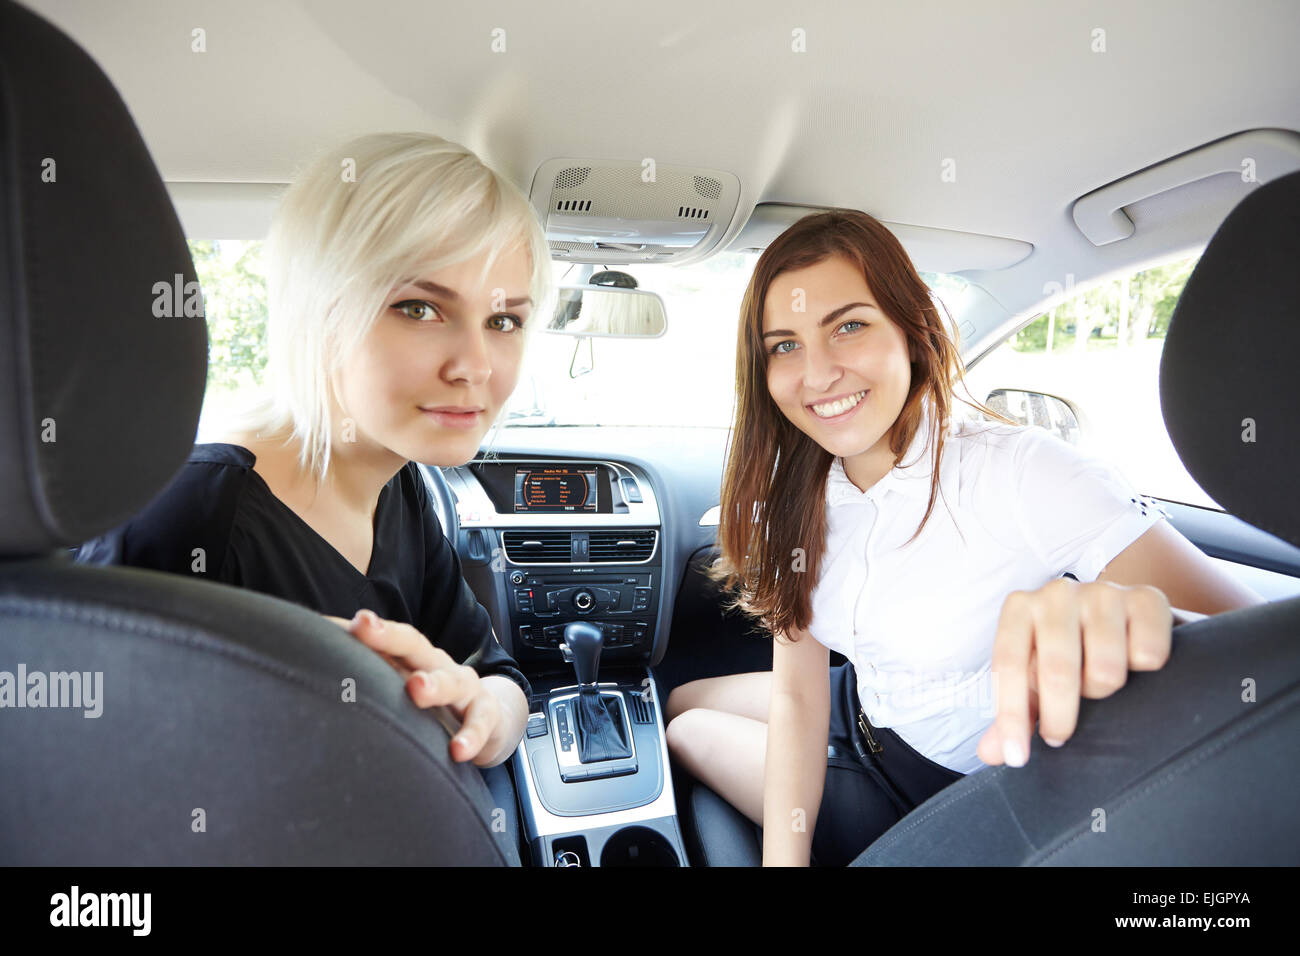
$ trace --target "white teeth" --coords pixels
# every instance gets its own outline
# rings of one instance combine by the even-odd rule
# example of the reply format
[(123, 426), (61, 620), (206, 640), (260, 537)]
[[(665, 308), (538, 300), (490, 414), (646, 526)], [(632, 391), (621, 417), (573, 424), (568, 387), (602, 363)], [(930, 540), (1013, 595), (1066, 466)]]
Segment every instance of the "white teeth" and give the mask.
[(866, 389), (832, 403), (811, 406), (818, 417), (828, 418), (843, 414), (858, 404), (866, 394)]

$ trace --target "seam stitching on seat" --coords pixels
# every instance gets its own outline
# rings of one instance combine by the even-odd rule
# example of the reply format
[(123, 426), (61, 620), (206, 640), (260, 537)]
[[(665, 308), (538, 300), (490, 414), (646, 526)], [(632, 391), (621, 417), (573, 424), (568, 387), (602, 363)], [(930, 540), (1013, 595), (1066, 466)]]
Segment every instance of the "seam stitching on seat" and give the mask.
[[(16, 616), (38, 619), (51, 617), (102, 626), (216, 654), (263, 671), (312, 691), (321, 692), (323, 687), (301, 675), (292, 672), (280, 664), (270, 662), (250, 650), (210, 645), (205, 641), (193, 639), (204, 632), (191, 625), (173, 625), (161, 623), (141, 624), (123, 616), (123, 611), (101, 604), (92, 605), (95, 610), (49, 598), (32, 598), (10, 594), (0, 596), (0, 617), (16, 611)], [(427, 757), (427, 750), (403, 727), (374, 706), (359, 697), (360, 711), (378, 724), (396, 731), (401, 739)], [(431, 763), (439, 775), (472, 805), (470, 796), (458, 781), (439, 764)], [(480, 827), (488, 836), (488, 843), (507, 866), (509, 861), (489, 829), (487, 823), (474, 813)]]
[(914, 811), (893, 827), (884, 835), (868, 847), (868, 851), (875, 848), (886, 849), (917, 826), (941, 810), (979, 792), (986, 781), (991, 781), (1005, 768), (999, 767), (977, 773), (978, 783), (965, 790), (945, 796), (942, 800), (919, 815)]

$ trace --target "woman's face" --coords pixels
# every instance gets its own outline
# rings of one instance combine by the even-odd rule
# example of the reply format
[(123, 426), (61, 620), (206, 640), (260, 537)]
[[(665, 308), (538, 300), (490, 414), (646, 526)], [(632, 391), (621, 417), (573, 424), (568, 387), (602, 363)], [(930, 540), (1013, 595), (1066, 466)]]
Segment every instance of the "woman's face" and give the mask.
[[(412, 279), (392, 291), (382, 312), (356, 352), (347, 358), (337, 379), (344, 415), (355, 422), (355, 442), (372, 442), (405, 459), (438, 466), (459, 465), (474, 458), (484, 436), (515, 387), (523, 354), (524, 335), (521, 326), (531, 316), (530, 284), (532, 263), (523, 247), (501, 255), (481, 286), (476, 280), (487, 254)], [(349, 441), (346, 432), (335, 441)]]
[(859, 269), (846, 257), (835, 255), (805, 268), (781, 273), (773, 280), (765, 300), (762, 334), (767, 357), (767, 385), (774, 402), (792, 423), (830, 453), (848, 459), (868, 454), (892, 463), (893, 455), (888, 450), (888, 433), (903, 408), (911, 383), (909, 346), (903, 331), (882, 312)]

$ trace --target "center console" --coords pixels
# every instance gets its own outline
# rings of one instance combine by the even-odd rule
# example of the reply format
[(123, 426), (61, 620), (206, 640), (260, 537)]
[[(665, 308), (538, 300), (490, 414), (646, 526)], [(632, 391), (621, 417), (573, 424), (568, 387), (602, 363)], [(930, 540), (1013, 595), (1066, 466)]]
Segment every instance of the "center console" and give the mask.
[(534, 690), (526, 732), (511, 762), (532, 864), (544, 866), (687, 865), (678, 823), (659, 695), (650, 667), (663, 611), (661, 522), (653, 487), (644, 472), (619, 462), (582, 460), (480, 459), (443, 473), (455, 498), (465, 576), (493, 617), (497, 634), (526, 672)]

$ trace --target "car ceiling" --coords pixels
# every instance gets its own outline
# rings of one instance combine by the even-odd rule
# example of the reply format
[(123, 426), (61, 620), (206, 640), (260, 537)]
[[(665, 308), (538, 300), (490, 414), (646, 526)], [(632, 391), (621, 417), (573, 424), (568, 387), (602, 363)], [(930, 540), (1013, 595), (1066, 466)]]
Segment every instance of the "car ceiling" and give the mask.
[[(729, 170), (741, 181), (740, 206), (723, 243), (731, 242), (760, 201), (860, 208), (891, 222), (1022, 240), (1035, 246), (1027, 259), (1007, 269), (964, 273), (977, 287), (961, 318), (968, 359), (1038, 311), (1052, 282), (1081, 284), (1114, 271), (1197, 251), (1247, 186), (1230, 174), (1188, 186), (1128, 210), (1139, 228), (1130, 239), (1095, 248), (1070, 217), (1073, 201), (1096, 188), (1214, 140), (1250, 129), (1300, 130), (1299, 4), (1286, 0), (1243, 3), (1003, 0), (986, 4), (933, 0), (903, 3), (659, 2), (648, 4), (314, 0), (25, 0), (88, 49), (119, 88), (168, 183), (285, 183), (315, 151), (369, 131), (419, 128), (465, 143), (528, 192), (536, 168), (552, 157), (644, 159)], [(270, 199), (250, 205), (248, 238), (259, 233), (269, 213)], [(205, 31), (206, 53), (190, 52), (193, 29)], [(804, 32), (806, 53), (791, 51), (796, 29)], [(945, 159), (955, 160), (955, 182), (941, 177)], [(492, 51), (496, 29), (504, 30), (505, 50)], [(1105, 31), (1105, 52), (1095, 52), (1098, 29)]]

